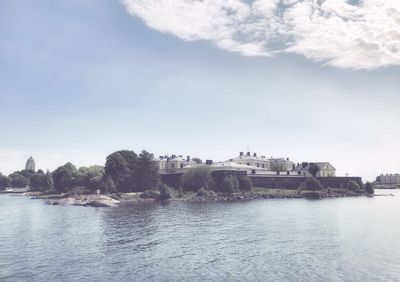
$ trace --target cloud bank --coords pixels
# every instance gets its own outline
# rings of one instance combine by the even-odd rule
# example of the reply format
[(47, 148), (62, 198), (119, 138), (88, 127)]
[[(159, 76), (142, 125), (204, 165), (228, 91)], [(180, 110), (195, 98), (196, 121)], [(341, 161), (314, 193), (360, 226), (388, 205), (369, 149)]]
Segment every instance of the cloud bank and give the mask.
[(302, 55), (309, 59), (336, 67), (354, 69), (374, 69), (387, 66), (400, 65), (400, 0), (249, 0), (122, 0), (129, 13), (140, 18), (150, 27), (161, 32), (172, 34), (186, 41), (204, 40), (211, 42), (220, 48), (247, 56), (273, 56), (282, 53), (292, 53)]

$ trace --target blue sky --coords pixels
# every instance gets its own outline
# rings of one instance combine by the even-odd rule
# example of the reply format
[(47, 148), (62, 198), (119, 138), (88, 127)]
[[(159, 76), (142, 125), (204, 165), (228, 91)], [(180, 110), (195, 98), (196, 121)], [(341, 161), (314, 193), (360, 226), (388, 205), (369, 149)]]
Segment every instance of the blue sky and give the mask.
[[(281, 46), (264, 38), (261, 45), (246, 41), (227, 45), (220, 32), (217, 39), (204, 35), (206, 30), (192, 29), (190, 23), (180, 22), (169, 27), (166, 23), (176, 20), (177, 16), (172, 13), (162, 14), (142, 1), (72, 0), (0, 1), (0, 123), (2, 130), (0, 141), (0, 172), (7, 173), (23, 168), (26, 158), (33, 154), (39, 168), (53, 169), (69, 160), (78, 165), (103, 164), (107, 154), (119, 149), (147, 150), (156, 154), (182, 154), (217, 160), (226, 160), (249, 148), (253, 152), (276, 157), (289, 157), (296, 162), (307, 161), (330, 161), (338, 170), (338, 174), (360, 175), (369, 180), (381, 173), (400, 172), (399, 144), (400, 132), (400, 96), (400, 70), (396, 60), (391, 60), (376, 51), (359, 49), (360, 57), (349, 56), (342, 58), (340, 53), (318, 51), (302, 42), (288, 47), (291, 51), (271, 50), (271, 46)], [(187, 26), (184, 32), (173, 28)], [(151, 22), (152, 18), (161, 19), (160, 23)]]

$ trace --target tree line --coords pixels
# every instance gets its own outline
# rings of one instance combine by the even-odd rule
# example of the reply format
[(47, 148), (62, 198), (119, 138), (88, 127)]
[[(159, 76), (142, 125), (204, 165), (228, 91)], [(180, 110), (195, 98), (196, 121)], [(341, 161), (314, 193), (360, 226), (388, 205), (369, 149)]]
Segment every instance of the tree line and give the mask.
[(23, 170), (14, 172), (7, 176), (0, 173), (0, 191), (8, 187), (15, 188), (30, 187), (31, 191), (62, 193), (72, 192), (93, 193), (99, 188), (103, 193), (126, 192), (137, 192), (157, 188), (160, 182), (160, 178), (157, 164), (154, 160), (154, 155), (144, 150), (139, 155), (132, 151), (122, 150), (113, 153), (107, 156), (105, 166), (97, 166), (99, 165), (78, 168), (70, 162), (58, 167), (53, 172), (47, 171), (46, 173), (39, 169), (38, 171), (28, 170)]

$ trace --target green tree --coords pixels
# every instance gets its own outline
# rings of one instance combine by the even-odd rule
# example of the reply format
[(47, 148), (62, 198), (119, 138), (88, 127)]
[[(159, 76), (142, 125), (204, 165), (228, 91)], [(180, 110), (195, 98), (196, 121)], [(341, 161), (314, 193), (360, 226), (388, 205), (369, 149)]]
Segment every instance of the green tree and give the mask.
[(373, 186), (370, 182), (366, 182), (365, 187), (365, 191), (369, 194), (374, 194), (374, 190)]
[(122, 150), (113, 153), (107, 156), (105, 167), (105, 177), (111, 176), (115, 184), (116, 188), (118, 192), (132, 192), (135, 181), (135, 168), (138, 158), (137, 154), (135, 152), (126, 150)]
[(110, 194), (115, 193), (116, 191), (116, 187), (114, 182), (111, 176), (110, 175), (106, 177), (105, 182), (105, 193)]
[(0, 173), (0, 191), (5, 189), (6, 188), (10, 186), (10, 181), (9, 177), (6, 176)]
[(10, 179), (10, 183), (11, 187), (16, 188), (23, 188), (29, 186), (30, 182), (30, 180), (19, 172), (15, 172), (9, 175)]
[(346, 188), (347, 189), (351, 191), (359, 191), (360, 189), (360, 185), (356, 182), (357, 181), (351, 180), (347, 183)]
[(46, 189), (46, 175), (42, 172), (44, 171), (38, 171), (37, 173), (33, 174), (33, 175), (30, 182), (31, 190), (34, 191), (45, 191)]
[(184, 174), (182, 178), (182, 187), (184, 191), (191, 191), (196, 192), (200, 189), (203, 188), (207, 190), (211, 190), (214, 186), (214, 182), (213, 178), (211, 174), (211, 170), (207, 167), (197, 167), (199, 168), (194, 168), (190, 169), (186, 172)]
[(320, 170), (319, 166), (316, 164), (310, 164), (309, 168), (308, 169), (309, 173), (314, 177), (316, 177), (317, 174)]
[(228, 176), (224, 178), (221, 184), (220, 191), (226, 193), (231, 194), (237, 191), (238, 191), (239, 183), (236, 177), (234, 176)]
[(47, 169), (45, 176), (46, 177), (45, 180), (45, 185), (44, 190), (47, 191), (53, 191), (54, 189), (54, 183), (52, 173), (48, 170)]
[(69, 162), (64, 165), (57, 168), (52, 174), (54, 183), (54, 187), (56, 191), (57, 192), (61, 193), (71, 191), (71, 190), (75, 185), (75, 180), (78, 172), (76, 168), (72, 163)]
[(158, 186), (160, 182), (159, 169), (158, 164), (154, 160), (154, 155), (144, 150), (139, 154), (139, 157), (135, 166), (134, 176), (135, 182), (136, 180), (135, 187), (135, 191), (142, 191), (146, 190), (153, 189)]
[(239, 186), (240, 190), (245, 191), (251, 191), (252, 189), (252, 184), (251, 179), (247, 176), (243, 176), (239, 178)]
[(157, 200), (161, 201), (165, 201), (169, 199), (173, 198), (173, 190), (168, 186), (164, 184), (160, 184), (159, 191), (160, 189), (160, 194), (157, 198)]
[(95, 166), (84, 167), (80, 167), (77, 172), (75, 183), (76, 186), (84, 187), (93, 192), (102, 187), (103, 183), (104, 171), (104, 167), (95, 165)]
[(310, 177), (305, 181), (304, 186), (307, 190), (310, 190), (314, 192), (322, 189), (322, 185), (321, 184), (317, 179), (313, 177)]
[(277, 172), (278, 175), (281, 172), (287, 171), (286, 170), (285, 164), (275, 161), (273, 161), (270, 166), (271, 171), (273, 171)]

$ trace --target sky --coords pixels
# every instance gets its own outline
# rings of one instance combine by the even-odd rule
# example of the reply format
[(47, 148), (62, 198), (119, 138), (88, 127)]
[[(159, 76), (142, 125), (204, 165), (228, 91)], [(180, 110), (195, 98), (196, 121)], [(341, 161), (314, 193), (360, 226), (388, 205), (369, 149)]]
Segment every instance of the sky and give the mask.
[(52, 170), (70, 160), (78, 167), (96, 164), (103, 165), (108, 154), (121, 149), (140, 151), (144, 149), (157, 155), (174, 154), (222, 161), (237, 156), (241, 150), (273, 157), (288, 157), (295, 162), (329, 161), (336, 167), (338, 175), (362, 176), (366, 180), (372, 180), (381, 173), (400, 173), (400, 78), (400, 3), (396, 0), (313, 0), (213, 0), (196, 1), (174, 0), (58, 0), (14, 1), (0, 0), (0, 172), (6, 174), (23, 169), (27, 158), (32, 155), (38, 168)]

